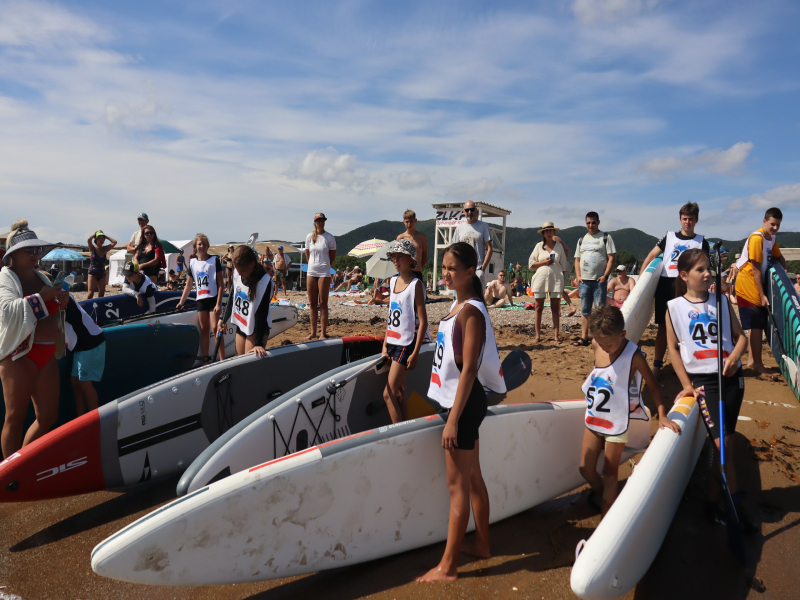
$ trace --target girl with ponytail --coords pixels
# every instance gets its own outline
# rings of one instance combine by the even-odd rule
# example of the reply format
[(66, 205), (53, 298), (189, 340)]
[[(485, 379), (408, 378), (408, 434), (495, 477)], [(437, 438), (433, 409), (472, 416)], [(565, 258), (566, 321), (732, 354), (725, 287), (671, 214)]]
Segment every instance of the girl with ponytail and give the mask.
[(475, 544), (463, 551), (482, 557), (489, 557), (489, 496), (481, 472), (479, 458), (479, 427), (485, 416), (487, 408), (486, 390), (503, 394), (506, 389), (491, 323), (483, 299), (483, 287), (476, 274), (478, 259), (476, 251), (468, 243), (458, 242), (444, 250), (442, 276), (447, 287), (456, 292), (456, 298), (447, 317), (440, 322), (428, 396), (448, 411), (441, 416), (446, 422), (442, 437), (442, 445), (445, 450), (448, 489), (450, 493), (450, 507), (447, 544), (440, 564), (416, 580), (423, 582), (456, 580), (459, 554), (472, 507), (476, 529)]

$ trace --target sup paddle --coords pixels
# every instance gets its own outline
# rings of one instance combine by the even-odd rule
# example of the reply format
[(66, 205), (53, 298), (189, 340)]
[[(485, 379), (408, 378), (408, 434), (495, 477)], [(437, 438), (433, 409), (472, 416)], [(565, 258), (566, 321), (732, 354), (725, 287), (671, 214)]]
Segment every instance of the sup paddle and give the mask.
[(723, 371), (724, 367), (723, 354), (723, 322), (721, 282), (722, 260), (720, 249), (721, 243), (716, 246), (716, 270), (715, 268), (717, 327), (717, 347), (719, 407), (720, 455), (722, 494), (724, 498), (727, 513), (726, 522), (729, 548), (741, 565), (745, 565), (746, 560), (742, 529), (728, 485), (726, 473), (725, 413), (724, 406), (724, 380)]
[(792, 387), (797, 388), (797, 364), (787, 355), (783, 341), (770, 306), (765, 306), (773, 327), (773, 329), (778, 341), (781, 354), (781, 358), (783, 363), (786, 367)]
[[(502, 371), (505, 384), (506, 384), (507, 392), (522, 386), (530, 376), (532, 363), (530, 356), (525, 352), (521, 350), (513, 350), (502, 362)], [(386, 403), (382, 400), (369, 403), (366, 408), (367, 417), (375, 414), (386, 407)]]

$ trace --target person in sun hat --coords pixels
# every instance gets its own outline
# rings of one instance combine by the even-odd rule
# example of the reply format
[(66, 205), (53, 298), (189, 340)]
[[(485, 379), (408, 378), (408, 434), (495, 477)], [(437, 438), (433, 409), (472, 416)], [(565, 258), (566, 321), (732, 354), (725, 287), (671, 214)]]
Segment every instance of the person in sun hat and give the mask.
[(304, 339), (310, 340), (317, 336), (317, 308), (319, 305), (321, 325), (320, 339), (327, 338), (328, 314), (328, 298), (330, 290), (331, 276), (331, 266), (336, 256), (336, 241), (333, 235), (325, 231), (325, 225), (327, 218), (323, 212), (317, 212), (314, 217), (314, 230), (307, 235), (305, 245), (305, 254), (308, 265), (307, 278), (307, 289), (310, 312), (311, 333)]
[(555, 240), (555, 233), (560, 230), (551, 222), (545, 222), (537, 233), (542, 234), (542, 240), (535, 247), (529, 258), (529, 268), (537, 270), (531, 281), (536, 309), (535, 322), (535, 329), (536, 335), (533, 342), (538, 343), (541, 337), (541, 321), (546, 298), (549, 298), (553, 322), (554, 340), (559, 343), (560, 325), (560, 304), (564, 283), (564, 272), (569, 270), (569, 264), (566, 251), (562, 243)]
[[(64, 354), (64, 312), (70, 295), (59, 287), (54, 287), (46, 275), (38, 269), (38, 260), (57, 245), (38, 238), (35, 232), (29, 229), (27, 220), (21, 219), (13, 224), (6, 243), (6, 253), (1, 260), (5, 268), (0, 272), (0, 379), (3, 389), (6, 412), (1, 439), (3, 456), (7, 458), (21, 447), (44, 435), (55, 423), (58, 416), (59, 374), (55, 360)], [(24, 421), (30, 401), (34, 402), (36, 419), (22, 438)]]

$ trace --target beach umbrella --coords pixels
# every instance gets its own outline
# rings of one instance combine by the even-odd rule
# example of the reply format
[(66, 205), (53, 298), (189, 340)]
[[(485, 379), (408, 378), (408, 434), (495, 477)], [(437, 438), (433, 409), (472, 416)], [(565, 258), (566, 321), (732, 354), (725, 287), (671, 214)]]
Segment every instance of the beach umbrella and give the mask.
[(373, 277), (379, 279), (383, 279), (398, 274), (392, 262), (387, 255), (390, 243), (385, 243), (366, 263), (366, 273), (369, 277)]
[(40, 260), (47, 261), (83, 261), (88, 259), (81, 254), (73, 250), (66, 248), (55, 248)]
[(357, 258), (363, 258), (374, 255), (379, 249), (387, 243), (386, 241), (373, 238), (373, 239), (365, 241), (360, 243), (347, 254)]

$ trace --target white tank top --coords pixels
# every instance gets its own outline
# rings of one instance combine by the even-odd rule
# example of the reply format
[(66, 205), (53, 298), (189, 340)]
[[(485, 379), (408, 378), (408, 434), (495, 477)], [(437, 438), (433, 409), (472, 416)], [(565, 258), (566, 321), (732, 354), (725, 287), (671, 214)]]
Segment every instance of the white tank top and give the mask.
[[(390, 306), (387, 333), (387, 343), (400, 346), (406, 346), (412, 343), (419, 327), (419, 320), (415, 307), (415, 293), (417, 286), (422, 284), (418, 278), (414, 278), (410, 284), (401, 292), (396, 292), (395, 290), (399, 276), (395, 276), (390, 281), (389, 287), (390, 291)], [(429, 332), (426, 332), (425, 341), (430, 339)]]
[(765, 274), (771, 262), (772, 251), (777, 237), (773, 236), (771, 240), (767, 240), (760, 230), (751, 234), (745, 244), (740, 257), (736, 264), (736, 265), (740, 270), (749, 260), (749, 246), (750, 238), (754, 235), (761, 235), (763, 247), (762, 260), (760, 266), (762, 278)]
[(641, 395), (641, 386), (642, 376), (638, 371), (633, 374), (632, 361), (635, 353), (641, 351), (637, 344), (627, 340), (626, 346), (612, 364), (606, 367), (595, 367), (582, 386), (587, 402), (585, 421), (587, 428), (607, 436), (621, 435), (628, 430), (630, 418), (649, 420), (643, 405)]
[(196, 258), (190, 259), (190, 271), (196, 286), (196, 300), (211, 298), (217, 297), (217, 272), (216, 268), (218, 256), (209, 256), (208, 260), (202, 261)]
[[(707, 301), (694, 303), (682, 296), (669, 301), (667, 305), (672, 325), (679, 342), (680, 354), (686, 371), (691, 374), (708, 373), (716, 373), (718, 369), (717, 348), (718, 322), (716, 312), (716, 295), (710, 292)], [(732, 352), (734, 346), (731, 335), (732, 330), (728, 297), (723, 296), (722, 308), (723, 330), (723, 359)]]
[(681, 254), (687, 250), (694, 248), (702, 248), (704, 236), (696, 235), (692, 240), (682, 240), (677, 237), (673, 231), (667, 232), (664, 253), (664, 267), (662, 271), (662, 277), (674, 278), (678, 276), (678, 266), (677, 264)]
[[(259, 307), (262, 301), (271, 302), (271, 292), (265, 299), (265, 295), (271, 287), (272, 280), (269, 274), (265, 274), (258, 283), (252, 303), (249, 297), (249, 288), (242, 281), (238, 271), (234, 268), (233, 279), (233, 288), (232, 301), (234, 302), (233, 311), (233, 322), (237, 325), (241, 332), (248, 336), (252, 335), (255, 330), (255, 314)], [(268, 326), (272, 328), (271, 314), (268, 314)]]
[[(458, 313), (440, 322), (436, 343), (437, 347), (434, 355), (432, 372), (428, 395), (431, 399), (435, 400), (445, 409), (453, 406), (461, 373), (456, 364), (452, 341), (453, 329), (462, 306)], [(506, 387), (502, 372), (502, 367), (490, 318), (483, 302), (476, 299), (472, 299), (465, 302), (478, 308), (484, 316), (486, 331), (486, 339), (480, 355), (477, 378), (487, 393), (506, 393)]]

